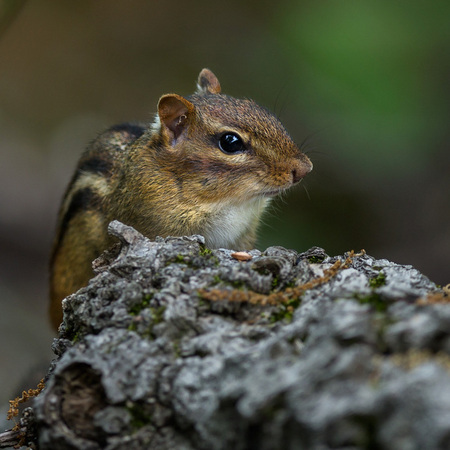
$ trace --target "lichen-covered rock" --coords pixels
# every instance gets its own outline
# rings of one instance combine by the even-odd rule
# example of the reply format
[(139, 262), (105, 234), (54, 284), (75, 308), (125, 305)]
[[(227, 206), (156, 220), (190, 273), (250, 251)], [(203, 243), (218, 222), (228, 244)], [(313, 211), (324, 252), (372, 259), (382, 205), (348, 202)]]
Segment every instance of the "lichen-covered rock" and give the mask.
[(249, 252), (252, 258), (244, 262), (234, 259), (232, 250), (206, 248), (202, 236), (148, 240), (134, 230), (114, 221), (109, 228), (122, 244), (95, 262), (97, 276), (83, 289), (63, 301), (64, 321), (54, 345), (56, 356), (46, 388), (34, 404), (39, 448), (44, 449), (338, 449), (450, 449), (450, 307), (447, 294), (415, 269), (371, 257), (363, 253), (330, 258), (318, 247), (302, 254), (279, 247)]

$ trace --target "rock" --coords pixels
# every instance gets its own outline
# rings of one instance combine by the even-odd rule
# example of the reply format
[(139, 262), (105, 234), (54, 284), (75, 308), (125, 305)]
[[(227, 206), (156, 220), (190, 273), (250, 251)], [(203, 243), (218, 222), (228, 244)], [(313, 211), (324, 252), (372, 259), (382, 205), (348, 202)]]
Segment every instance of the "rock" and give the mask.
[(121, 247), (102, 256), (95, 264), (97, 274), (87, 286), (63, 301), (64, 321), (54, 345), (56, 356), (45, 389), (33, 403), (39, 449), (299, 449), (450, 449), (450, 304), (446, 293), (412, 267), (375, 259), (364, 253), (330, 257), (319, 247), (301, 254), (278, 247), (249, 252), (252, 258), (241, 262), (232, 257), (233, 250), (206, 248), (202, 236), (148, 240), (131, 228), (113, 221), (109, 231), (121, 241)]

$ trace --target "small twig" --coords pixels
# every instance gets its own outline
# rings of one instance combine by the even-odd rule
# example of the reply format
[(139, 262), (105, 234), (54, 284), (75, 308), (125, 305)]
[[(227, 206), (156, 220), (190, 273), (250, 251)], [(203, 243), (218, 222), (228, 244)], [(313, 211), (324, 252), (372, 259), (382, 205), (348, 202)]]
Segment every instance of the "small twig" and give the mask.
[(30, 407), (27, 407), (23, 412), (18, 424), (16, 424), (13, 428), (2, 433), (0, 433), (0, 448), (6, 448), (13, 447), (14, 449), (18, 449), (24, 446), (28, 446), (28, 449), (36, 449), (36, 426), (34, 414), (34, 410)]
[(338, 260), (330, 267), (324, 270), (322, 276), (314, 279), (304, 284), (294, 287), (289, 287), (279, 292), (275, 292), (267, 295), (257, 293), (251, 290), (247, 291), (236, 289), (231, 290), (213, 289), (209, 290), (205, 289), (198, 290), (201, 297), (207, 300), (214, 301), (226, 300), (232, 302), (247, 302), (252, 304), (269, 305), (275, 305), (286, 304), (293, 299), (302, 296), (306, 291), (326, 283), (336, 276), (340, 271), (350, 267), (354, 257), (365, 255), (364, 249), (359, 253), (355, 253), (352, 249), (344, 261)]
[(23, 439), (23, 434), (24, 434), (23, 430), (16, 430), (12, 429), (4, 432), (0, 433), (0, 448), (3, 448), (14, 447), (21, 443)]
[[(43, 378), (38, 384), (36, 389), (30, 389), (27, 391), (23, 391), (21, 397), (17, 397), (13, 400), (9, 401), (10, 406), (7, 415), (7, 420), (10, 420), (15, 417), (19, 415), (19, 404), (24, 403), (30, 398), (37, 396), (45, 387)], [(18, 425), (12, 429), (14, 430)]]

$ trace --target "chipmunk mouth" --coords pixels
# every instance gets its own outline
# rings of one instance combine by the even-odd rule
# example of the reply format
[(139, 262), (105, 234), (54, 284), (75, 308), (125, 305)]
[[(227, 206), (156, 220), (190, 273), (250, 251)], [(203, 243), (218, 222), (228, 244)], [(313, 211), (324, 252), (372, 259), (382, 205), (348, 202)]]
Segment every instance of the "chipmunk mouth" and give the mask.
[(281, 187), (275, 188), (265, 190), (259, 193), (258, 196), (266, 198), (272, 198), (277, 196), (286, 191), (291, 186), (285, 186)]
[(288, 185), (282, 186), (275, 188), (269, 189), (260, 193), (259, 196), (265, 197), (269, 197), (271, 198), (281, 194), (281, 193), (285, 192), (298, 185), (302, 180), (300, 178), (300, 180), (294, 183)]
[(300, 171), (292, 171), (292, 179), (283, 184), (278, 186), (268, 185), (264, 183), (261, 187), (261, 189), (257, 196), (265, 198), (272, 198), (277, 196), (283, 193), (300, 184), (306, 174), (300, 173)]
[(275, 190), (263, 192), (260, 195), (264, 197), (274, 197), (280, 194), (283, 190), (284, 189), (279, 189), (281, 190)]

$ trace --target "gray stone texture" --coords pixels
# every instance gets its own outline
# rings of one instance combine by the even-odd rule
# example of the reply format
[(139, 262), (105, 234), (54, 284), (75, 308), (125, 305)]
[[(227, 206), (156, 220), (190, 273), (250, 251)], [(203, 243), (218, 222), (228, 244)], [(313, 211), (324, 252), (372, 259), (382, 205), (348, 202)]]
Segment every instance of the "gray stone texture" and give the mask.
[(243, 263), (233, 259), (231, 249), (207, 250), (202, 236), (148, 240), (131, 228), (114, 221), (109, 230), (122, 244), (95, 261), (96, 275), (87, 286), (64, 300), (64, 321), (53, 347), (56, 355), (46, 387), (33, 404), (39, 449), (236, 449), (321, 449), (450, 449), (450, 307), (447, 294), (415, 269), (358, 253), (338, 268), (332, 265), (350, 255), (330, 257), (317, 247), (301, 254), (279, 247), (251, 251), (252, 259)]

